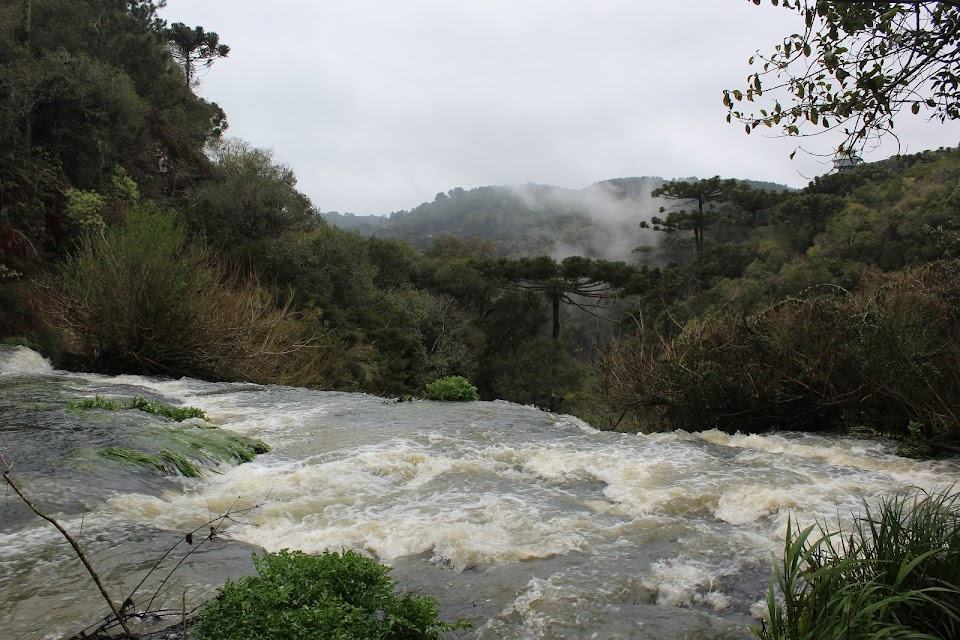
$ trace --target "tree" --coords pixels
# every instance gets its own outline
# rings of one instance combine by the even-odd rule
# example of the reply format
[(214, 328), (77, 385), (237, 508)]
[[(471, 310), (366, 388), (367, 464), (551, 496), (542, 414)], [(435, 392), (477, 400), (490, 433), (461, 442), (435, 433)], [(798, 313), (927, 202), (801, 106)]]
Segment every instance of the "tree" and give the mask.
[[(697, 202), (696, 210), (688, 211), (684, 209), (669, 212), (666, 218), (655, 216), (651, 218), (650, 222), (644, 221), (640, 223), (640, 227), (671, 233), (682, 230), (693, 230), (696, 253), (703, 251), (704, 230), (708, 225), (713, 208), (712, 203), (723, 200), (730, 191), (736, 187), (736, 180), (722, 180), (718, 175), (711, 178), (691, 181), (672, 181), (651, 192), (651, 196), (678, 201), (675, 206), (684, 206)], [(659, 211), (663, 213), (668, 210), (662, 206)]]
[[(867, 140), (893, 131), (895, 117), (905, 105), (914, 115), (924, 110), (931, 118), (943, 121), (960, 118), (960, 47), (956, 47), (960, 29), (960, 2), (919, 0), (895, 2), (813, 0), (783, 0), (783, 7), (797, 12), (804, 18), (804, 30), (786, 37), (770, 54), (757, 53), (749, 62), (763, 68), (747, 76), (747, 89), (724, 90), (723, 104), (728, 108), (727, 122), (743, 122), (747, 133), (759, 126), (780, 127), (785, 135), (807, 134), (812, 126), (819, 131), (841, 129), (846, 136), (838, 151), (849, 152), (864, 145)], [(755, 102), (765, 94), (786, 95), (783, 103), (776, 98), (755, 113), (742, 110), (743, 101)], [(758, 6), (762, 0), (750, 0)]]
[(209, 68), (216, 59), (226, 57), (230, 50), (229, 46), (220, 43), (218, 34), (214, 32), (206, 32), (202, 26), (191, 28), (183, 23), (178, 22), (172, 24), (164, 32), (173, 49), (173, 53), (178, 62), (182, 65), (188, 87), (192, 86), (195, 79), (195, 70), (197, 63), (201, 63), (205, 68)]
[(214, 168), (214, 176), (198, 188), (193, 199), (194, 206), (190, 211), (192, 225), (205, 233), (210, 241), (219, 247), (236, 249), (244, 242), (278, 237), (288, 231), (309, 229), (320, 221), (317, 210), (307, 196), (297, 190), (295, 173), (288, 166), (278, 161), (270, 150), (257, 148), (241, 140), (231, 139), (219, 141), (210, 147)]
[(760, 214), (770, 210), (785, 198), (786, 191), (776, 191), (768, 189), (757, 189), (752, 187), (745, 181), (739, 183), (727, 193), (727, 204), (739, 215), (741, 224), (749, 225), (753, 228), (760, 226)]
[(578, 256), (570, 256), (559, 262), (547, 255), (513, 260), (505, 258), (477, 262), (481, 271), (489, 277), (500, 281), (504, 289), (514, 291), (540, 291), (550, 301), (552, 309), (552, 339), (557, 340), (560, 334), (560, 304), (565, 303), (585, 308), (584, 298), (594, 298), (598, 306), (605, 293), (619, 293), (637, 285), (638, 269), (621, 262), (614, 262), (600, 259), (594, 260)]

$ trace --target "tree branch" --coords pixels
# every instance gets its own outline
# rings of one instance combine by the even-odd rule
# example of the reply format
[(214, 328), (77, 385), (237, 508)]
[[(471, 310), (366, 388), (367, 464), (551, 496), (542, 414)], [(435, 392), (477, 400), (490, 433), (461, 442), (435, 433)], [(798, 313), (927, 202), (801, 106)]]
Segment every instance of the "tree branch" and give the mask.
[(108, 604), (111, 610), (116, 617), (127, 638), (134, 640), (138, 637), (131, 631), (122, 613), (110, 596), (89, 559), (77, 540), (55, 519), (44, 512), (34, 503), (30, 499), (23, 490), (11, 476), (12, 466), (0, 452), (0, 464), (3, 468), (2, 475), (5, 481), (17, 494), (21, 499), (34, 513), (54, 526), (68, 542), (94, 581), (103, 598)]

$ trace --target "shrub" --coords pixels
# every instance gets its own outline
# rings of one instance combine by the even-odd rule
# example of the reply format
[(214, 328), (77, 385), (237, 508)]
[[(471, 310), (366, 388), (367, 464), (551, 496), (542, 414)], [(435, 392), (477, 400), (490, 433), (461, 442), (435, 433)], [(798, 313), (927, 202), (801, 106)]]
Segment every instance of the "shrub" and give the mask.
[(67, 203), (65, 209), (66, 216), (81, 232), (92, 231), (103, 231), (106, 227), (103, 215), (106, 203), (103, 197), (94, 191), (86, 191), (70, 188), (66, 192)]
[(292, 640), (321, 638), (408, 639), (433, 639), (455, 627), (440, 620), (438, 605), (434, 599), (409, 593), (401, 595), (394, 593), (395, 584), (389, 577), (389, 569), (353, 551), (329, 552), (314, 556), (298, 551), (283, 551), (253, 557), (258, 575), (227, 582), (219, 591), (218, 596), (204, 605), (196, 633), (199, 640), (243, 640), (281, 638)]
[[(796, 530), (788, 524), (782, 563), (776, 566), (768, 597), (768, 620), (759, 628), (752, 628), (755, 636), (763, 640), (911, 638), (960, 638), (960, 494), (922, 494), (912, 499), (900, 497), (883, 501), (875, 512), (867, 507), (849, 531), (828, 532), (823, 525)], [(777, 588), (784, 595), (782, 601), (777, 597)]]
[(76, 253), (63, 260), (56, 274), (39, 282), (48, 320), (67, 334), (69, 347), (81, 364), (104, 373), (136, 373), (306, 385), (316, 382), (314, 373), (322, 368), (318, 361), (332, 355), (288, 305), (278, 307), (254, 279), (226, 266), (205, 244), (188, 241), (186, 230), (176, 214), (143, 204), (127, 211), (126, 224), (109, 228), (104, 234), (91, 234), (82, 238)]
[(426, 385), (426, 391), (428, 399), (442, 401), (474, 401), (479, 399), (476, 387), (471, 384), (467, 379), (461, 376), (448, 376), (437, 380), (432, 383)]
[(640, 415), (649, 426), (668, 429), (745, 431), (752, 432), (780, 429), (822, 430), (866, 427), (876, 432), (911, 440), (909, 450), (919, 453), (924, 443), (952, 448), (960, 439), (960, 304), (960, 261), (953, 260), (893, 274), (866, 273), (863, 289), (855, 294), (826, 284), (776, 303), (751, 316), (723, 309), (704, 321), (687, 323), (681, 336), (656, 343), (624, 341), (614, 345), (600, 360), (599, 373), (604, 377), (611, 406)]

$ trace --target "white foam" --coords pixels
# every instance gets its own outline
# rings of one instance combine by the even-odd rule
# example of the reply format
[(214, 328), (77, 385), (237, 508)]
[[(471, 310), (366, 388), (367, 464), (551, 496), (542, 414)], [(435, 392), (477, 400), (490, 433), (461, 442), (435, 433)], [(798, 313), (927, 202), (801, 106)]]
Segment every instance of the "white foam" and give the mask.
[(0, 375), (6, 376), (19, 375), (48, 375), (54, 373), (54, 369), (50, 361), (35, 351), (23, 346), (13, 346), (11, 347), (0, 347)]

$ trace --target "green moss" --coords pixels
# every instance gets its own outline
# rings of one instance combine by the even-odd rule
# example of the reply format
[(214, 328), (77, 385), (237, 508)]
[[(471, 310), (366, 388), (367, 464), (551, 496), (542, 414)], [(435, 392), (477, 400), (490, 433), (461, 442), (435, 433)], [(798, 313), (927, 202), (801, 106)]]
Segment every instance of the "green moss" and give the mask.
[(0, 345), (5, 346), (22, 346), (36, 351), (38, 350), (34, 343), (27, 338), (20, 336), (10, 336), (0, 341)]

